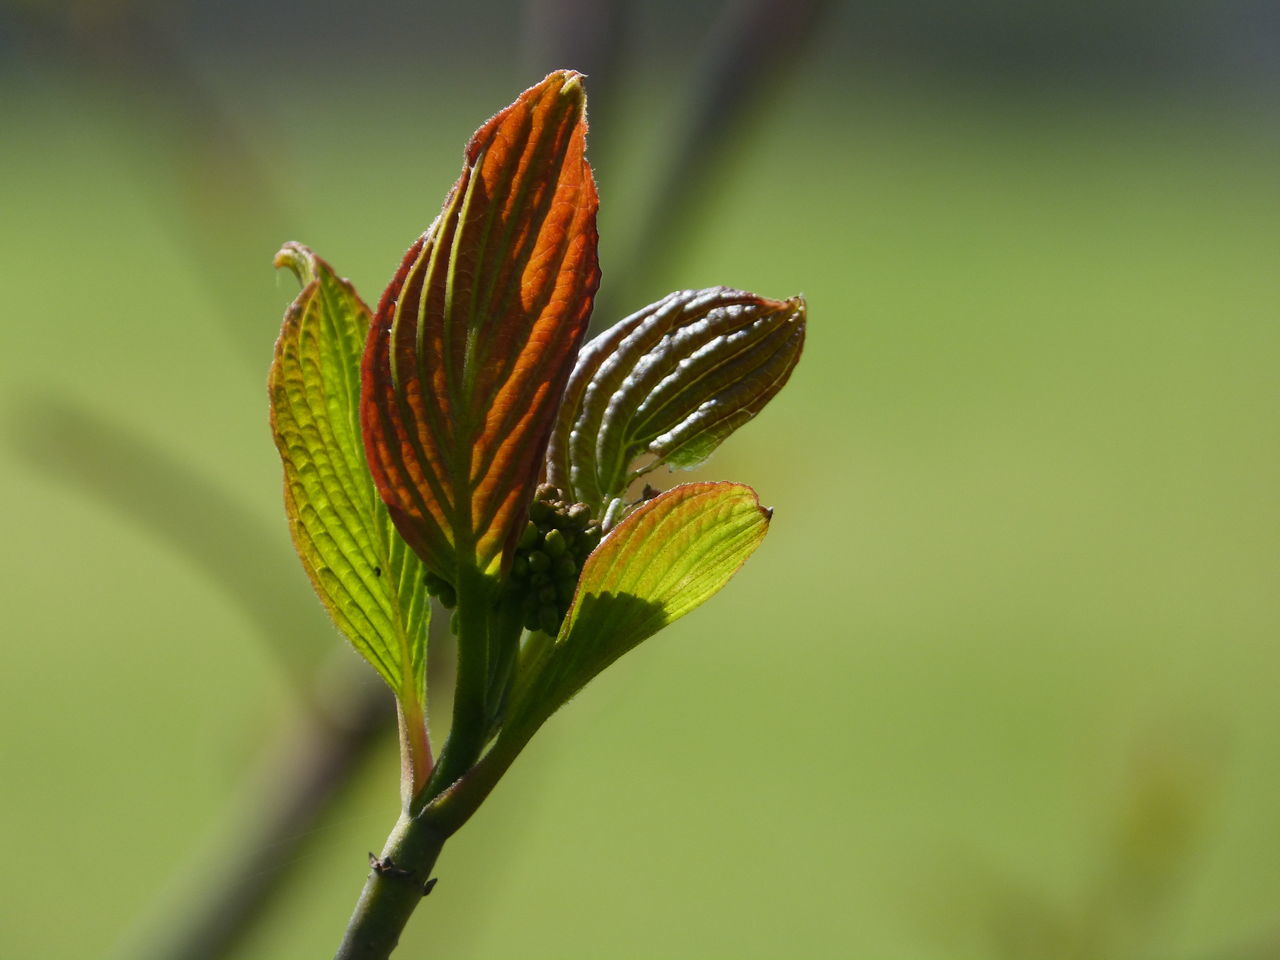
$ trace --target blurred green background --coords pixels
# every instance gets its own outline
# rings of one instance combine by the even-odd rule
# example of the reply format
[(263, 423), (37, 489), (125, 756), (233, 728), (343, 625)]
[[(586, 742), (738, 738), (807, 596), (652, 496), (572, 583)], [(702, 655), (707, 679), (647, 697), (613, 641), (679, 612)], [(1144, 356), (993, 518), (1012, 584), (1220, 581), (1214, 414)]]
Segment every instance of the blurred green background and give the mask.
[(329, 956), (399, 806), (394, 734), (386, 728), (329, 811), (264, 845), (252, 829), (297, 777), (290, 745), (361, 671), (322, 616), (288, 544), (263, 384), (280, 315), (296, 286), (269, 266), (282, 240), (306, 241), (375, 300), (408, 243), (434, 218), (472, 129), (553, 65), (586, 68), (601, 202), (602, 309), (617, 317), (675, 288), (723, 283), (810, 301), (809, 349), (788, 388), (700, 472), (751, 483), (778, 512), (767, 544), (720, 597), (620, 662), (550, 723), (438, 864), (439, 881), (396, 956), (431, 958), (1280, 958), (1280, 324), (1278, 16), (1268, 4), (815, 4), (811, 19), (752, 20), (761, 4), (486, 2), (470, 5), (28, 3), (0, 3), (0, 260), (6, 317), (0, 326), (5, 641), (0, 647), (0, 958), (157, 957), (250, 845), (266, 858), (248, 879), (282, 869), (280, 889), (228, 957), (298, 959)]

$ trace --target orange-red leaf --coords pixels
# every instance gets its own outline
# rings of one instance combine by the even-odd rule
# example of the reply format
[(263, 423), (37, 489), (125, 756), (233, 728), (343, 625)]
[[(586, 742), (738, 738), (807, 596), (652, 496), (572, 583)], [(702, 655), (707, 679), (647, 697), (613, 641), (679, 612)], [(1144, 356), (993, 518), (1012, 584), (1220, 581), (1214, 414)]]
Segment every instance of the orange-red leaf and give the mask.
[(364, 354), (361, 419), (369, 464), (376, 484), (400, 532), (434, 571), (452, 580), (461, 566), (492, 573), (506, 561), (522, 526), (566, 380), (584, 334), (598, 280), (596, 214), (598, 199), (585, 152), (585, 96), (579, 74), (560, 70), (527, 91), (478, 130), (467, 147), (464, 167), (438, 218), (409, 251), (379, 305)]

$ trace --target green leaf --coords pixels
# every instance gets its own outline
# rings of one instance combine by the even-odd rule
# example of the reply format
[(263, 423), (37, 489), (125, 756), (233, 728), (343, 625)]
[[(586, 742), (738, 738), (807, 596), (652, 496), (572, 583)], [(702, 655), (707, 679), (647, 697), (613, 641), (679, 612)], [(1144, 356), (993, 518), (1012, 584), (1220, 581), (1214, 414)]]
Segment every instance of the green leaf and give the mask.
[(585, 96), (579, 74), (558, 70), (480, 127), (467, 147), (465, 167), (434, 224), (409, 251), (379, 306), (364, 358), (362, 412), (369, 466), (401, 532), (432, 570), (457, 586), (468, 569), (492, 576), (507, 564), (524, 524), (565, 383), (585, 331), (598, 281), (596, 218), (598, 199), (585, 152)]
[(359, 425), (360, 359), (370, 322), (370, 311), (347, 281), (337, 277), (327, 263), (300, 244), (289, 243), (276, 255), (275, 266), (291, 268), (304, 287), (286, 312), (269, 377), (272, 431), (284, 465), (286, 510), (295, 546), (314, 588), (340, 631), (390, 685), (408, 718), (420, 719), (425, 693), (426, 645), (429, 605), (422, 564), (395, 529), (367, 469)]
[(548, 452), (548, 480), (603, 515), (637, 478), (663, 464), (688, 468), (705, 460), (726, 437), (757, 414), (785, 384), (799, 358), (805, 336), (805, 302), (799, 297), (780, 302), (724, 287), (676, 292), (621, 321), (585, 346), (572, 373)]
[(554, 643), (544, 634), (532, 634), (524, 651), (508, 717), (493, 746), (481, 761), (429, 804), (424, 815), (446, 832), (456, 830), (479, 806), (542, 723), (608, 665), (665, 626), (687, 614), (719, 591), (758, 547), (767, 531), (772, 512), (762, 507), (752, 488), (736, 483), (704, 482), (680, 485), (641, 506), (618, 525), (593, 552), (584, 566), (573, 603)]
[(702, 482), (680, 485), (643, 504), (611, 532), (585, 562), (574, 599), (554, 644), (545, 654), (524, 708), (548, 716), (615, 660), (669, 624), (697, 608), (725, 585), (764, 539), (773, 512), (761, 506), (755, 492), (746, 485), (724, 482)]

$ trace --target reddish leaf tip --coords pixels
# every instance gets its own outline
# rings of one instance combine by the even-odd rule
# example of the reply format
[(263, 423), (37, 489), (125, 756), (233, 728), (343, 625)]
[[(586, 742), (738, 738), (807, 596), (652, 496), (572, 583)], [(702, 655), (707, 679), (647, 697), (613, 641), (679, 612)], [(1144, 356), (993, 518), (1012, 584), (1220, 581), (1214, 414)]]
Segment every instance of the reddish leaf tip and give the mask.
[(541, 112), (548, 109), (576, 114), (574, 122), (585, 124), (586, 93), (582, 74), (572, 70), (558, 70), (550, 73), (541, 81), (523, 91), (517, 99), (493, 116), (475, 132), (467, 145), (465, 157), (467, 163), (472, 166), (478, 162), (483, 151), (491, 145), (495, 133), (515, 115)]
[(761, 303), (774, 312), (790, 312), (789, 321), (803, 323), (807, 314), (807, 302), (803, 294), (798, 294), (782, 300), (775, 300), (768, 298), (761, 298)]
[(548, 79), (552, 76), (560, 76), (564, 78), (559, 91), (560, 96), (573, 100), (585, 101), (584, 75), (576, 71), (569, 70), (567, 71), (559, 71), (550, 75)]

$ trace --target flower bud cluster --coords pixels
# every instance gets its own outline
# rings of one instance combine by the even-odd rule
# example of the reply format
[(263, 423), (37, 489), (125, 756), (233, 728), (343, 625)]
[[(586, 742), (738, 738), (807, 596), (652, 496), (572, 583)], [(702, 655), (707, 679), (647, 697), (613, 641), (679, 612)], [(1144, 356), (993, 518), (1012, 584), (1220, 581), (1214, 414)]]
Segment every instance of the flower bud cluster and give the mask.
[(525, 628), (553, 634), (557, 632), (572, 599), (582, 565), (601, 539), (601, 528), (586, 504), (570, 502), (562, 490), (544, 483), (537, 490), (530, 511), (530, 519), (519, 540), (510, 570), (510, 585), (520, 604)]

